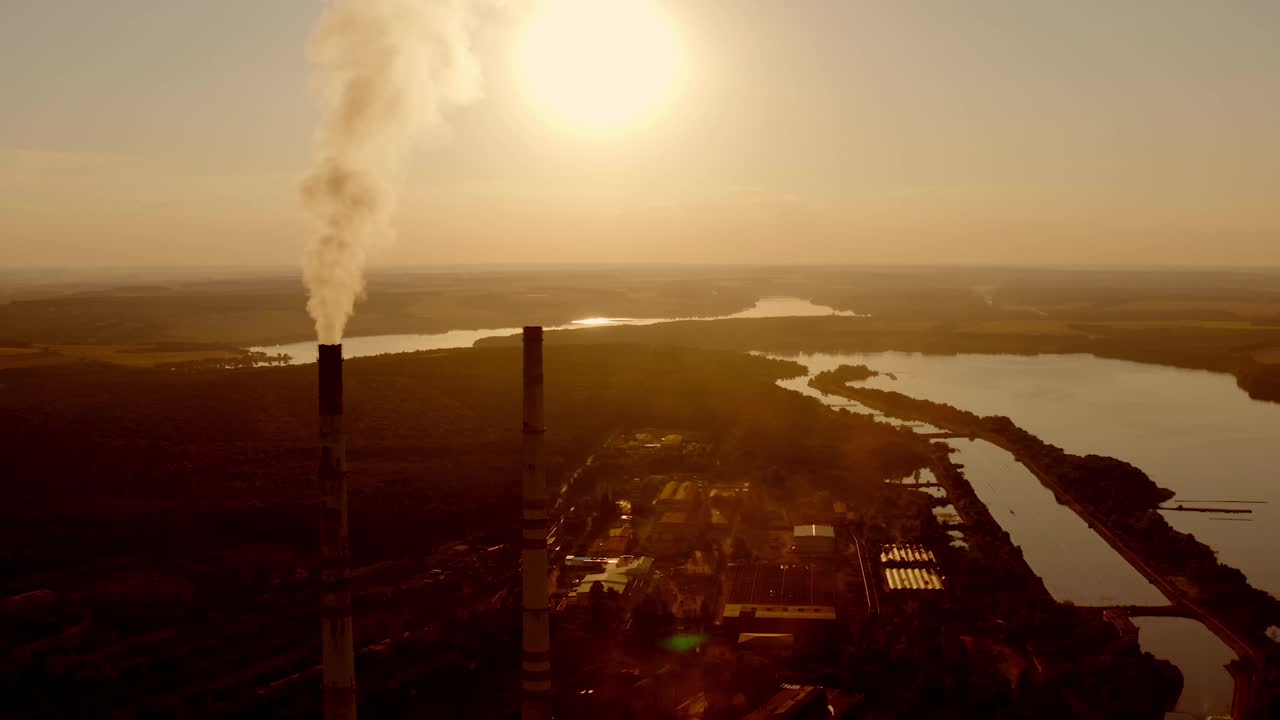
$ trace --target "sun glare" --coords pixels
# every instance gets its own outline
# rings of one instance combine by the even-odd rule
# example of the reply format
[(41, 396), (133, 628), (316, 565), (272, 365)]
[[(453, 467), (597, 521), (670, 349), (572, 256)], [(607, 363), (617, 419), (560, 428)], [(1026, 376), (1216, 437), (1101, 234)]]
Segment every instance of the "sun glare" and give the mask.
[(520, 60), (524, 86), (534, 104), (554, 122), (578, 133), (605, 134), (641, 124), (655, 116), (670, 99), (680, 68), (680, 55), (676, 35), (670, 22), (651, 0), (546, 0), (524, 34)]

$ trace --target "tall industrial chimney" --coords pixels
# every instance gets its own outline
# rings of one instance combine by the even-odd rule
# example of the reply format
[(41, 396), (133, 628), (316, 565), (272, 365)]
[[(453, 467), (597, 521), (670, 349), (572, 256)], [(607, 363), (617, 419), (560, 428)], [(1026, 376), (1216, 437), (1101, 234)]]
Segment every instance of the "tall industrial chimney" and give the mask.
[(350, 552), (348, 530), (348, 510), (344, 431), (342, 426), (343, 404), (342, 346), (321, 344), (318, 348), (320, 437), (321, 455), (318, 475), (322, 495), (321, 585), (323, 691), (324, 720), (354, 720), (356, 716), (356, 683), (354, 663)]
[(547, 502), (543, 460), (544, 413), (543, 404), (543, 334), (541, 326), (526, 326), (523, 330), (523, 415), (522, 438), (523, 459), (522, 560), (523, 596), (523, 642), (521, 684), (521, 712), (523, 720), (551, 720), (551, 674), (547, 539), (548, 535)]

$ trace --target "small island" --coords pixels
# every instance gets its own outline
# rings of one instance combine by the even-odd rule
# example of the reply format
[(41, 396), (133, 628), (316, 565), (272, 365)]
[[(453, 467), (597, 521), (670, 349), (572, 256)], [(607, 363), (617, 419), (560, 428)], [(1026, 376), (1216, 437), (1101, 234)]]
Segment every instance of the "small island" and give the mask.
[(864, 364), (857, 365), (842, 365), (835, 369), (822, 373), (825, 381), (835, 385), (843, 386), (855, 382), (860, 382), (882, 376), (894, 380), (898, 379), (891, 373), (885, 373), (875, 370)]

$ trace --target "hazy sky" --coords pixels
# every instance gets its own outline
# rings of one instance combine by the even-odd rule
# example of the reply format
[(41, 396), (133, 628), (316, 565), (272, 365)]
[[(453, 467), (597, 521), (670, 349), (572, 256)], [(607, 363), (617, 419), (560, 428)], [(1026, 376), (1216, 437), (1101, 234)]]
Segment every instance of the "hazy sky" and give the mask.
[[(487, 76), (485, 100), (452, 116), (452, 133), (416, 151), (396, 246), (377, 255), (376, 263), (563, 261), (834, 262), (1000, 262), (1280, 264), (1280, 3), (1275, 0), (1118, 0), (1113, 2), (770, 0), (667, 0), (686, 57), (678, 96), (652, 124), (616, 136), (586, 140), (546, 122), (518, 88), (514, 48), (527, 12), (517, 7), (491, 13), (475, 37)], [(304, 44), (324, 4), (319, 0), (5, 0), (0, 15), (0, 265), (294, 264), (312, 229), (296, 198), (319, 110), (309, 94)]]

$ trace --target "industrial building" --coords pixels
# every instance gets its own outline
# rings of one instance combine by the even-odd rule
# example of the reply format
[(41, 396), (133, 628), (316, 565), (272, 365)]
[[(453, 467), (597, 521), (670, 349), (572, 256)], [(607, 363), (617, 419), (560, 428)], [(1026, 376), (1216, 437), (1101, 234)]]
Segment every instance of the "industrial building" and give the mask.
[[(786, 684), (771, 698), (758, 708), (744, 717), (744, 720), (826, 720), (839, 715), (832, 701), (828, 696), (828, 692), (823, 688), (815, 686)], [(843, 706), (843, 702), (837, 703)]]
[(722, 541), (728, 538), (731, 533), (731, 524), (729, 518), (721, 511), (714, 508), (710, 510), (709, 536), (718, 541)]
[(683, 556), (690, 552), (698, 544), (706, 525), (704, 521), (705, 514), (686, 511), (662, 512), (656, 521), (654, 528), (647, 541), (646, 546), (653, 553), (664, 557)]
[(731, 565), (728, 570), (725, 603), (722, 618), (725, 629), (735, 637), (742, 633), (774, 633), (793, 634), (800, 645), (815, 645), (830, 637), (830, 627), (836, 621), (835, 597), (835, 580), (831, 573), (806, 563), (779, 564), (778, 563)]
[(944, 578), (940, 572), (935, 554), (928, 548), (919, 544), (896, 543), (881, 546), (880, 559), (886, 587), (891, 591), (899, 591), (940, 590), (944, 589)]
[(700, 483), (695, 475), (669, 476), (653, 504), (657, 517), (650, 535), (646, 540), (646, 545), (653, 553), (665, 557), (686, 554), (696, 546), (707, 526), (708, 512), (704, 506)]
[(706, 459), (711, 446), (696, 435), (687, 432), (675, 433), (651, 430), (634, 433), (622, 433), (615, 436), (609, 441), (609, 447), (614, 450), (636, 458), (649, 456), (670, 459), (675, 455), (685, 459), (702, 461)]
[(659, 512), (691, 511), (697, 508), (701, 503), (702, 497), (698, 485), (692, 478), (675, 478), (667, 481), (654, 502), (655, 509)]
[(738, 648), (755, 653), (788, 653), (794, 648), (794, 636), (786, 633), (740, 633), (737, 638)]
[(943, 590), (943, 580), (935, 569), (927, 568), (906, 568), (884, 567), (884, 573), (889, 590)]
[(563, 565), (566, 572), (582, 571), (589, 573), (595, 573), (604, 572), (611, 564), (616, 564), (617, 558), (613, 558), (601, 556), (575, 556), (571, 555), (564, 558)]
[(625, 557), (608, 560), (603, 572), (586, 575), (574, 590), (570, 591), (566, 603), (571, 606), (579, 603), (587, 598), (594, 584), (599, 583), (605, 591), (612, 590), (625, 597), (646, 580), (652, 571), (654, 559), (650, 557), (642, 557), (636, 558)]
[(597, 556), (615, 557), (628, 553), (633, 549), (635, 536), (634, 530), (629, 525), (610, 527), (604, 535), (594, 541), (588, 550), (591, 554)]
[(830, 525), (808, 524), (793, 526), (793, 545), (796, 553), (804, 555), (830, 555), (836, 552), (835, 529)]
[(882, 545), (880, 559), (883, 564), (890, 565), (936, 565), (937, 561), (933, 552), (923, 545), (898, 543), (896, 544)]

